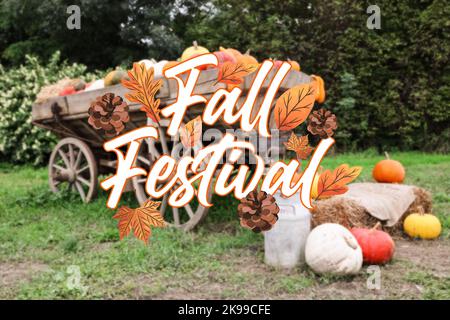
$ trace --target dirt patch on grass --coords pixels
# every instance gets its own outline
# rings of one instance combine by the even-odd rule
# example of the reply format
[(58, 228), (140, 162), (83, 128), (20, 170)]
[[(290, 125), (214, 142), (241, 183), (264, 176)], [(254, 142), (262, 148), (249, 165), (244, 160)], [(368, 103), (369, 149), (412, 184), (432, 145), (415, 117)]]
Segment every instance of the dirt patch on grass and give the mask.
[(4, 263), (0, 263), (0, 285), (2, 286), (13, 287), (19, 283), (31, 280), (34, 276), (42, 272), (50, 271), (50, 268), (45, 264), (32, 262), (10, 263), (6, 262)]
[(431, 241), (413, 240), (396, 240), (396, 251), (395, 258), (401, 260), (408, 261), (414, 264), (438, 277), (450, 277), (450, 240), (435, 240)]
[(450, 241), (446, 240), (428, 241), (410, 241), (402, 239), (396, 241), (396, 251), (395, 258), (390, 264), (380, 267), (380, 289), (372, 289), (367, 283), (372, 273), (365, 266), (357, 276), (330, 277), (314, 275), (307, 267), (300, 267), (290, 271), (278, 270), (264, 264), (262, 250), (236, 249), (217, 258), (218, 263), (213, 267), (194, 271), (188, 274), (180, 274), (162, 278), (151, 274), (138, 276), (133, 282), (139, 283), (134, 298), (147, 299), (276, 299), (422, 299), (425, 290), (433, 290), (433, 288), (423, 288), (408, 280), (407, 275), (411, 272), (424, 272), (440, 278), (450, 277), (450, 269), (448, 255), (450, 251)]

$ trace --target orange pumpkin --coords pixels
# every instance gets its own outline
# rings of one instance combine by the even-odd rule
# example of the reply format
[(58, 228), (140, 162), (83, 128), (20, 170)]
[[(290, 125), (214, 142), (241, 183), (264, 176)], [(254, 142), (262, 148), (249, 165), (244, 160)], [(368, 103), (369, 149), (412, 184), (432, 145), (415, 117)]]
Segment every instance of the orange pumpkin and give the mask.
[(300, 72), (301, 70), (299, 63), (293, 60), (288, 59), (289, 64), (290, 64), (292, 69)]
[(236, 61), (237, 61), (235, 57), (227, 51), (221, 50), (223, 51), (217, 51), (213, 53), (217, 58), (218, 62), (218, 67), (226, 62), (236, 63)]
[(314, 84), (316, 87), (316, 101), (321, 104), (324, 102), (325, 102), (326, 97), (326, 93), (324, 81), (320, 76), (315, 75), (311, 75), (311, 77), (315, 83)]
[(247, 50), (247, 52), (241, 56), (237, 61), (247, 65), (253, 65), (257, 66), (259, 64), (256, 58), (251, 55), (250, 54), (250, 50)]
[(181, 62), (175, 61), (169, 61), (164, 65), (163, 70), (163, 75), (165, 71), (170, 68), (175, 66)]
[(350, 230), (354, 236), (357, 240), (362, 250), (364, 263), (369, 264), (384, 264), (390, 261), (394, 254), (395, 248), (395, 244), (390, 235), (382, 230), (376, 230), (381, 226), (379, 221), (372, 229), (362, 228), (353, 228)]
[(224, 52), (229, 55), (233, 57), (237, 62), (243, 56), (241, 52), (239, 50), (232, 48), (227, 48), (221, 47), (218, 49), (222, 52)]
[(402, 164), (398, 161), (390, 159), (388, 154), (386, 152), (386, 159), (381, 161), (376, 164), (374, 168), (372, 173), (373, 177), (377, 182), (386, 183), (402, 183), (405, 177), (405, 170)]

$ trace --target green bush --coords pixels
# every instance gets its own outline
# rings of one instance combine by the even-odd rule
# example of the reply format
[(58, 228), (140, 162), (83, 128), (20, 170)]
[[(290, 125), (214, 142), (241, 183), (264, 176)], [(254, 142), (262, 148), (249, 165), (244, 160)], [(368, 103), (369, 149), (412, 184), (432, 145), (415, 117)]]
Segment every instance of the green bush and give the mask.
[(94, 74), (86, 72), (86, 66), (79, 64), (71, 64), (61, 61), (59, 52), (57, 52), (43, 65), (36, 57), (27, 56), (24, 64), (16, 68), (6, 69), (0, 64), (0, 159), (15, 163), (27, 163), (42, 164), (46, 159), (51, 151), (56, 139), (49, 131), (43, 130), (31, 124), (31, 106), (42, 86), (54, 83), (65, 77), (75, 78), (80, 77), (88, 81), (94, 79)]
[(244, 50), (249, 49), (260, 59), (271, 57), (282, 59), (290, 58), (299, 61), (304, 72), (321, 75), (325, 80), (327, 92), (326, 107), (338, 115), (337, 146), (339, 151), (374, 147), (381, 151), (393, 149), (417, 149), (427, 151), (450, 152), (450, 115), (448, 108), (450, 97), (450, 3), (444, 0), (402, 1), (376, 0), (381, 12), (381, 30), (369, 30), (366, 23), (369, 16), (366, 11), (370, 1), (343, 0), (311, 1), (285, 0), (282, 5), (277, 1), (247, 0), (212, 0), (214, 10), (204, 10), (186, 30), (186, 45), (194, 39), (211, 50), (221, 46), (238, 48)]

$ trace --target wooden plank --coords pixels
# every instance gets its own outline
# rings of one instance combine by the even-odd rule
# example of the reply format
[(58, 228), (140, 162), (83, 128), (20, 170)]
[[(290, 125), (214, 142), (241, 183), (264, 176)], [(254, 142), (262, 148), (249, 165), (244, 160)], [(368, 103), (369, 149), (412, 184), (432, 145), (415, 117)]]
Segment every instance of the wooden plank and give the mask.
[[(296, 71), (291, 69), (282, 82), (280, 86), (279, 91), (284, 91), (297, 85), (304, 83), (309, 83), (311, 80), (310, 76), (306, 75), (305, 73)], [(250, 74), (244, 78), (244, 82), (241, 87), (245, 92), (249, 91), (254, 80), (256, 76), (256, 72)], [(261, 93), (267, 90), (270, 84), (278, 70), (272, 70), (268, 74), (263, 83), (261, 87)]]
[[(76, 115), (86, 114), (92, 102), (98, 97), (110, 92), (123, 97), (130, 106), (130, 113), (139, 110), (140, 106), (125, 99), (125, 95), (129, 90), (119, 84), (94, 91), (84, 92), (63, 97), (56, 97), (42, 104), (34, 104), (32, 110), (32, 117), (33, 121), (39, 121), (54, 118), (51, 109), (51, 105), (56, 101), (62, 109), (60, 114), (64, 120), (68, 116), (72, 117)], [(209, 69), (201, 72), (199, 76), (198, 83), (194, 90), (194, 94), (200, 94), (209, 99), (214, 92), (220, 88), (226, 88), (226, 84), (220, 83), (215, 84), (217, 77), (218, 69)], [(178, 87), (177, 82), (173, 79), (164, 79), (163, 85), (157, 96), (161, 101), (162, 106), (175, 102), (178, 91)], [(304, 73), (291, 70), (282, 83), (280, 87), (280, 92), (299, 84), (310, 82), (310, 77)], [(256, 72), (246, 76), (241, 87), (245, 93), (249, 90), (256, 75)], [(271, 70), (264, 82), (260, 94), (267, 89), (277, 70)], [(181, 79), (186, 80), (188, 74), (182, 74)]]
[[(89, 135), (95, 138), (98, 142), (102, 144), (104, 141), (103, 137), (86, 122), (82, 120), (77, 120), (79, 121), (73, 121), (74, 125), (79, 126), (81, 125), (89, 134), (84, 136), (87, 138)], [(80, 128), (79, 131), (81, 131)]]
[(61, 108), (60, 116), (61, 115), (65, 115), (69, 113), (67, 102), (65, 98), (66, 97), (56, 97), (52, 99), (40, 104), (33, 104), (32, 107), (32, 120), (35, 121), (40, 121), (40, 120), (53, 118), (53, 114), (51, 110), (51, 107), (53, 103), (57, 103)]
[[(218, 89), (222, 88), (226, 88), (226, 85), (222, 83), (215, 83), (217, 79), (218, 69), (209, 69), (201, 72), (198, 78), (197, 83), (193, 91), (194, 94), (203, 95), (207, 95), (213, 93)], [(174, 79), (168, 79), (169, 91), (168, 99), (176, 99), (178, 94), (178, 82)], [(187, 80), (188, 74), (184, 74), (180, 75), (180, 79), (184, 82)], [(165, 101), (160, 101), (162, 102), (168, 103)]]

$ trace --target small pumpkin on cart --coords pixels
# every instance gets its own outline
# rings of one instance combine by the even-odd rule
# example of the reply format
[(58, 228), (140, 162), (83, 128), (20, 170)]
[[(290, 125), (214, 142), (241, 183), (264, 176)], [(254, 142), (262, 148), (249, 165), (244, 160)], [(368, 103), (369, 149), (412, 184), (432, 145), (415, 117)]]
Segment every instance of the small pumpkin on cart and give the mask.
[(116, 69), (110, 72), (105, 76), (104, 81), (104, 86), (106, 87), (115, 85), (120, 84), (123, 79), (128, 79), (128, 75), (126, 71), (119, 68)]

